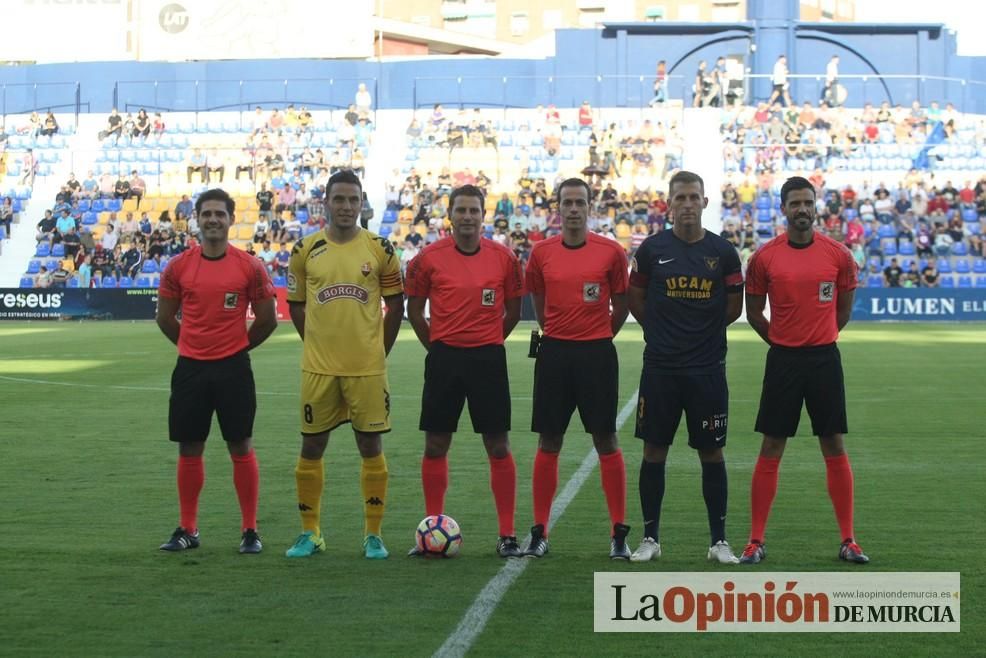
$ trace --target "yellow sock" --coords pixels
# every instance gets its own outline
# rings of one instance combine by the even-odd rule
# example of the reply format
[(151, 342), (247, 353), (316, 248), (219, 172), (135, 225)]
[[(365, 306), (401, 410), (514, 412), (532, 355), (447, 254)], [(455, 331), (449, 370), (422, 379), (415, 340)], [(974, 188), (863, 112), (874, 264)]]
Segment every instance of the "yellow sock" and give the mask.
[(298, 496), (298, 505), (304, 531), (311, 531), (320, 537), (320, 503), (323, 487), (323, 459), (313, 460), (299, 457), (295, 472)]
[(382, 453), (377, 456), (362, 459), (360, 478), (361, 490), (364, 500), (365, 530), (366, 534), (380, 535), (386, 500), (388, 477), (387, 463), (384, 454)]

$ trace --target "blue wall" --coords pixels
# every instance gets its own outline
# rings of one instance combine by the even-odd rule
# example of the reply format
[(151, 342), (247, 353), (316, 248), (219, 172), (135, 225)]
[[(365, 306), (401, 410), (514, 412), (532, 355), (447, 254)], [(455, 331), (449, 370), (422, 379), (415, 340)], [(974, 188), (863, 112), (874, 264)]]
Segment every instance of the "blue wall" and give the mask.
[[(383, 63), (349, 60), (274, 60), (171, 63), (84, 63), (0, 68), (0, 110), (7, 114), (50, 106), (73, 106), (78, 83), (83, 111), (106, 112), (116, 101), (122, 110), (142, 106), (178, 111), (239, 108), (260, 103), (269, 108), (291, 102), (317, 107), (343, 107), (351, 101), (358, 81), (369, 81), (379, 108), (425, 107), (437, 102), (453, 106), (524, 107), (550, 103), (573, 107), (587, 99), (596, 106), (639, 107), (649, 101), (656, 60), (665, 59), (670, 67), (672, 97), (691, 99), (690, 86), (700, 58), (713, 62), (718, 55), (743, 56), (752, 73), (769, 74), (777, 52), (792, 43), (789, 62), (792, 73), (823, 74), (830, 55), (841, 54), (841, 74), (946, 76), (986, 81), (986, 58), (956, 57), (954, 36), (937, 25), (878, 25), (805, 23), (772, 17), (733, 24), (626, 23), (609, 25), (604, 30), (562, 30), (556, 33), (556, 56), (541, 60), (443, 58)], [(888, 100), (906, 105), (913, 100), (951, 100), (962, 110), (986, 113), (986, 85), (895, 79), (883, 83), (872, 78), (866, 83), (844, 79), (851, 105)], [(792, 91), (796, 101), (817, 100), (820, 81), (795, 81)], [(763, 96), (769, 88), (765, 82), (754, 85), (755, 97)], [(754, 52), (749, 49), (759, 33), (764, 40)]]

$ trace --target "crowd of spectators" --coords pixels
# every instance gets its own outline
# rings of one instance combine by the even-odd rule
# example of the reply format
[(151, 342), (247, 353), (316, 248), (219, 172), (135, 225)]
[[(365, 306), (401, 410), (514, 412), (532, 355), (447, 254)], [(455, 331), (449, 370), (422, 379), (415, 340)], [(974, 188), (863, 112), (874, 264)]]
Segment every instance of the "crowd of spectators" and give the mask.
[[(861, 282), (891, 287), (936, 286), (941, 284), (939, 273), (952, 274), (955, 260), (958, 273), (969, 274), (971, 265), (986, 257), (986, 248), (982, 236), (986, 227), (986, 175), (975, 182), (967, 179), (959, 189), (951, 180), (939, 181), (934, 175), (912, 170), (893, 187), (865, 182), (857, 188), (852, 185), (829, 185), (823, 172), (817, 170), (808, 178), (816, 187), (818, 230), (850, 248), (859, 268)], [(723, 236), (737, 247), (744, 263), (762, 242), (784, 232), (786, 228), (783, 216), (777, 208), (779, 200), (772, 192), (774, 186), (769, 173), (755, 177), (748, 177), (736, 186), (729, 182), (722, 188)]]

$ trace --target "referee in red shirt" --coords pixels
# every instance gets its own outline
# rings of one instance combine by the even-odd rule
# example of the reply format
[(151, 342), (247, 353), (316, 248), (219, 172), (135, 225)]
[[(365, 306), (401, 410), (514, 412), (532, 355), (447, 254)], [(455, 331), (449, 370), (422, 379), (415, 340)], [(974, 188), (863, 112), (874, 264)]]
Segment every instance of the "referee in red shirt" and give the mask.
[[(233, 477), (242, 515), (241, 553), (259, 553), (262, 547), (256, 523), (259, 482), (259, 469), (251, 441), (256, 407), (255, 387), (248, 352), (268, 338), (277, 325), (274, 289), (263, 262), (228, 244), (228, 231), (235, 218), (235, 201), (222, 189), (210, 189), (198, 197), (195, 205), (203, 242), (172, 259), (162, 276), (158, 295), (157, 324), (166, 337), (178, 346), (179, 357), (172, 376), (169, 415), (169, 438), (179, 444), (177, 479), (180, 508), (180, 525), (160, 550), (175, 551), (197, 548), (200, 542), (197, 522), (198, 500), (205, 478), (203, 455), (214, 411), (233, 463)], [(246, 328), (247, 305), (252, 305), (256, 320)], [(181, 309), (181, 322), (176, 318)]]
[[(818, 436), (827, 471), (827, 485), (841, 534), (840, 559), (861, 564), (870, 561), (854, 539), (853, 516), (853, 475), (843, 439), (847, 426), (844, 380), (840, 354), (835, 341), (850, 319), (857, 279), (856, 263), (847, 247), (813, 230), (816, 220), (814, 186), (803, 177), (791, 177), (781, 187), (781, 207), (788, 221), (788, 232), (766, 243), (752, 257), (747, 270), (746, 293), (747, 321), (769, 345), (756, 431), (764, 433), (761, 449), (752, 479), (750, 540), (739, 561), (753, 565), (765, 559), (764, 532), (777, 487), (779, 464), (789, 437), (797, 433), (803, 402), (807, 408), (814, 434)], [(767, 320), (763, 311), (769, 297), (771, 318)]]
[(625, 465), (616, 434), (618, 395), (618, 357), (612, 340), (627, 318), (628, 265), (625, 250), (618, 242), (587, 231), (590, 188), (581, 178), (570, 178), (561, 183), (557, 192), (562, 219), (562, 233), (534, 245), (526, 271), (528, 290), (532, 293), (537, 320), (544, 331), (535, 367), (532, 430), (540, 435), (532, 479), (534, 520), (527, 556), (541, 557), (548, 552), (548, 520), (558, 481), (558, 458), (572, 413), (577, 407), (585, 430), (590, 434), (599, 457), (602, 484), (612, 527), (610, 553), (612, 559), (629, 559), (630, 552), (625, 541), (630, 528), (625, 525), (626, 489)]
[[(427, 515), (442, 515), (449, 476), (447, 454), (464, 405), (467, 400), (474, 431), (482, 435), (490, 464), (490, 483), (498, 515), (499, 537), (495, 550), (502, 558), (522, 555), (514, 531), (516, 468), (509, 444), (511, 409), (504, 340), (518, 323), (524, 284), (519, 262), (510, 249), (482, 237), (485, 199), (481, 190), (470, 184), (453, 189), (448, 203), (453, 234), (428, 246), (407, 265), (405, 288), (408, 299), (408, 317), (420, 341), (427, 350), (420, 427), (426, 434), (421, 473)], [(430, 321), (425, 316), (426, 302), (430, 310)], [(415, 547), (408, 555), (419, 554)]]

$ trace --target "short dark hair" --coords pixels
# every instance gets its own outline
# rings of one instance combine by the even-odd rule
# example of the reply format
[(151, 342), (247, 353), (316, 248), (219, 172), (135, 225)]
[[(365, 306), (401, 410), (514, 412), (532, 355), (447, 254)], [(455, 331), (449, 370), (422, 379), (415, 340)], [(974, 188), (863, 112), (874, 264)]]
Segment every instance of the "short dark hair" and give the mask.
[(202, 205), (208, 201), (221, 201), (225, 203), (228, 214), (232, 217), (235, 211), (235, 202), (231, 196), (224, 190), (219, 188), (213, 188), (204, 192), (196, 199), (195, 206), (195, 210), (197, 214), (201, 213)]
[(704, 196), (704, 180), (697, 174), (693, 172), (685, 170), (680, 170), (671, 177), (668, 184), (668, 193), (670, 197), (675, 184), (687, 184), (698, 183)]
[(485, 211), (485, 196), (482, 190), (476, 186), (471, 184), (467, 184), (453, 189), (449, 197), (448, 208), (450, 214), (454, 207), (456, 199), (461, 196), (470, 197), (474, 197), (479, 199), (481, 208)]
[(564, 180), (557, 189), (556, 198), (559, 204), (561, 203), (561, 190), (567, 187), (582, 187), (586, 192), (586, 200), (591, 202), (592, 196), (591, 188), (585, 180), (575, 177)]
[(800, 176), (795, 176), (787, 179), (781, 188), (781, 204), (782, 206), (786, 205), (788, 194), (792, 191), (803, 189), (808, 189), (812, 191), (813, 197), (816, 196), (814, 185), (808, 180)]
[(359, 187), (361, 194), (362, 192), (362, 184), (359, 178), (352, 170), (344, 169), (337, 172), (330, 177), (326, 185), (326, 199), (330, 195), (332, 186), (337, 183), (354, 184)]

